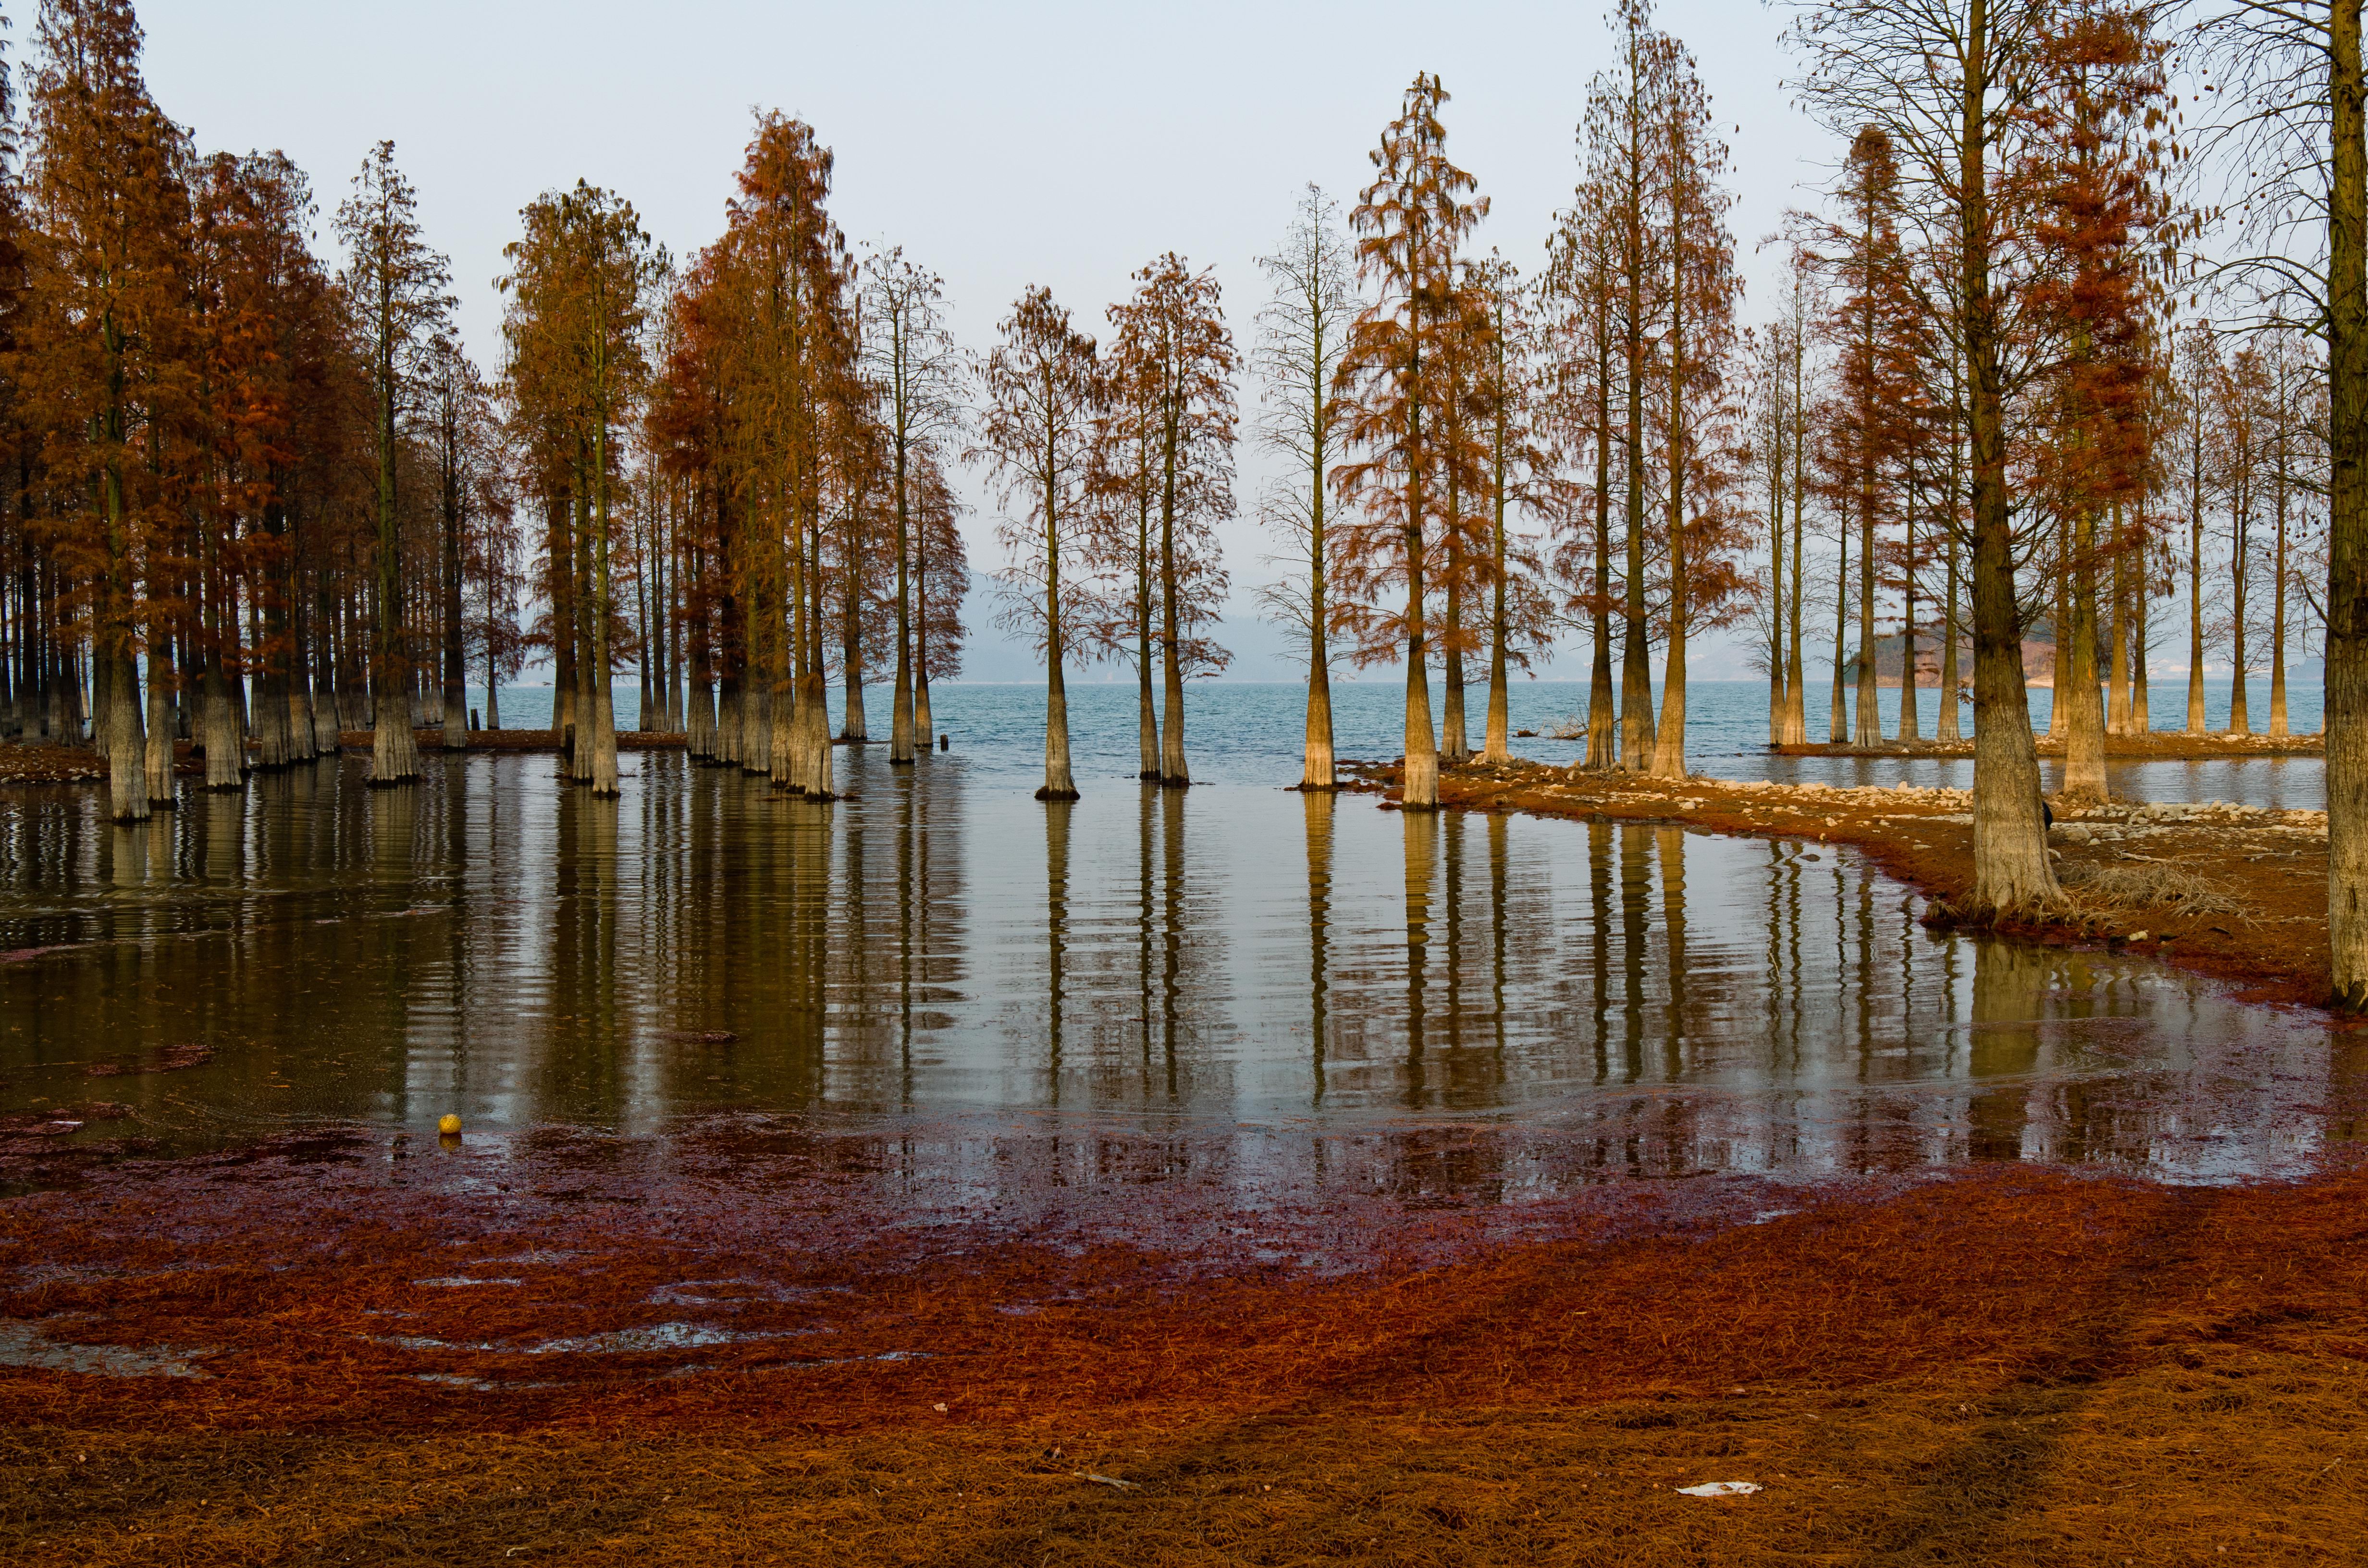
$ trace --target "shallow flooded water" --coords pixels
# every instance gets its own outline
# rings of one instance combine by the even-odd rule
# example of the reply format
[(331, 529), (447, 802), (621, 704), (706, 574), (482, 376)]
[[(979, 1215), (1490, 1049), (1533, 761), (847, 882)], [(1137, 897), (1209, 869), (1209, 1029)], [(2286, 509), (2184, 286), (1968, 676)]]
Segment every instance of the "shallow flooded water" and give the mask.
[(427, 1133), (447, 1111), (495, 1138), (559, 1126), (662, 1138), (737, 1115), (883, 1133), (925, 1127), (949, 1169), (992, 1159), (997, 1141), (1029, 1130), (1190, 1135), (1227, 1149), (1230, 1168), (1315, 1158), (1360, 1130), (1393, 1146), (1423, 1129), (1487, 1129), (1489, 1189), (1705, 1170), (1811, 1176), (2019, 1159), (2103, 1165), (2199, 1180), (2294, 1171), (2351, 1136), (2362, 1057), (2309, 1018), (2246, 1006), (2146, 961), (1930, 933), (1915, 894), (1834, 850), (1648, 826), (1383, 811), (1370, 796), (1316, 797), (1230, 783), (1168, 792), (1093, 777), (1076, 805), (1041, 805), (1008, 768), (941, 755), (900, 770), (877, 748), (839, 753), (845, 801), (815, 806), (669, 753), (630, 756), (623, 797), (606, 803), (562, 785), (548, 756), (433, 759), (418, 790), (370, 792), (359, 758), (319, 764), (121, 829), (97, 821), (89, 791), (29, 791), (0, 798), (0, 1109), (57, 1147), (133, 1136), (165, 1151), (219, 1147), (328, 1122)]

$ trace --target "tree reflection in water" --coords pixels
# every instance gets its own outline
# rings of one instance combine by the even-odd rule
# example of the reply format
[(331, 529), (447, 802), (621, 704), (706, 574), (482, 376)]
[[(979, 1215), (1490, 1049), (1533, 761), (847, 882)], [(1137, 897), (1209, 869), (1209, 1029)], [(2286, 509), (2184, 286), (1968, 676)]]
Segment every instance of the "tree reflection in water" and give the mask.
[(1060, 1125), (1269, 1139), (1247, 1122), (1351, 1141), (1376, 1127), (1458, 1143), (1436, 1179), (1503, 1188), (1568, 1171), (1880, 1171), (1982, 1158), (2143, 1165), (2195, 1176), (2284, 1170), (2353, 1126), (2324, 1028), (2252, 1008), (2137, 960), (1933, 932), (1908, 891), (1817, 845), (1717, 838), (1668, 826), (1378, 811), (1371, 800), (1219, 785), (1182, 792), (1102, 782), (1072, 805), (973, 778), (959, 757), (848, 759), (848, 799), (829, 804), (780, 796), (737, 771), (644, 754), (614, 801), (561, 786), (547, 757), (449, 757), (416, 791), (368, 792), (356, 759), (326, 759), (126, 829), (96, 821), (87, 796), (54, 791), (0, 806), (0, 1069), (9, 1108), (74, 1103), (90, 1062), (196, 1040), (213, 1057), (172, 1077), (120, 1076), (120, 1093), (167, 1147), (202, 1147), (323, 1117), (406, 1126), (452, 1108), (479, 1130), (565, 1124), (648, 1135), (718, 1114), (892, 1122), (904, 1167), (927, 1165), (923, 1120), (1059, 1115)]

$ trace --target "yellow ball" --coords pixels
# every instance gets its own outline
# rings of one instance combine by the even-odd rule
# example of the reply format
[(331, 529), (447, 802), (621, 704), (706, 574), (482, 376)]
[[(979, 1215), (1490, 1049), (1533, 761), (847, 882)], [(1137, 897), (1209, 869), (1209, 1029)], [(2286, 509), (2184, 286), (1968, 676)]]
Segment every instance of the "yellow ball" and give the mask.
[(461, 1119), (456, 1114), (448, 1113), (441, 1118), (438, 1125), (439, 1134), (449, 1136), (459, 1134), (461, 1130)]

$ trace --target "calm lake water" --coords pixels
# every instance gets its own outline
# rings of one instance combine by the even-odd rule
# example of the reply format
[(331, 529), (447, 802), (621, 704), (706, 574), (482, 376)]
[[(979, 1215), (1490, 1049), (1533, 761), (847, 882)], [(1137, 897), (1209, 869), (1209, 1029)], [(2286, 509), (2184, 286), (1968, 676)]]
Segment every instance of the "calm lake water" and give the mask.
[[(1711, 777), (1861, 784), (1971, 787), (1971, 759), (1770, 757), (1767, 752), (1767, 687), (1759, 682), (1696, 682), (1689, 687), (1689, 761), (1695, 771)], [(1188, 736), (1196, 779), (1265, 785), (1296, 779), (1305, 710), (1303, 686), (1225, 681), (1194, 687), (1188, 703)], [(2109, 764), (2109, 786), (2124, 798), (2166, 801), (2233, 801), (2281, 809), (2323, 809), (2324, 788), (2318, 757)], [(1044, 697), (1042, 686), (948, 684), (932, 687), (933, 717), (974, 767), (993, 775), (1041, 778)], [(1131, 781), (1136, 767), (1136, 695), (1133, 686), (1084, 681), (1068, 687), (1079, 779), (1097, 775)], [(1336, 736), (1342, 757), (1390, 759), (1403, 750), (1404, 687), (1396, 681), (1365, 680), (1335, 685)], [(1584, 718), (1589, 691), (1583, 683), (1516, 680), (1508, 692), (1513, 727), (1538, 733), (1512, 743), (1517, 755), (1561, 766), (1583, 757), (1585, 744), (1551, 738), (1558, 721)], [(514, 727), (548, 726), (551, 692), (530, 687), (504, 690), (503, 716)], [(2309, 734), (2320, 727), (2320, 691), (2298, 678), (2290, 692), (2292, 730)], [(2184, 685), (2157, 689), (2152, 710), (2157, 731), (2183, 724)], [(2206, 722), (2216, 729), (2226, 724), (2231, 685), (2207, 681)], [(1827, 690), (1813, 687), (1804, 703), (1811, 737), (1827, 734)], [(891, 694), (876, 688), (865, 699), (873, 734), (885, 737)], [(2267, 733), (2268, 684), (2256, 680), (2248, 688), (2255, 730)], [(1478, 745), (1485, 720), (1486, 687), (1469, 692), (1469, 737)], [(1922, 690), (1920, 734), (1936, 733), (1939, 692)], [(620, 725), (638, 715), (638, 690), (621, 684), (616, 693)], [(2038, 687), (2029, 693), (2035, 725), (2044, 730), (2053, 694)], [(1896, 733), (1898, 692), (1882, 692), (1885, 733)], [(2060, 778), (2060, 761), (2042, 762), (2048, 789)], [(830, 692), (835, 730), (844, 701), (836, 687)]]
[(2211, 1180), (2298, 1170), (2350, 1139), (2366, 1060), (2306, 1017), (2244, 1006), (2145, 961), (1932, 934), (1912, 892), (1830, 850), (1642, 826), (1383, 812), (1371, 797), (1306, 798), (1273, 787), (1295, 775), (1291, 746), (1258, 741), (1287, 703), (1206, 704), (1196, 755), (1209, 783), (1180, 793), (1134, 784), (1132, 745), (1080, 723), (1080, 803), (1051, 808), (1031, 800), (1041, 737), (996, 731), (963, 687), (939, 701), (956, 750), (891, 769), (882, 746), (837, 754), (847, 801), (819, 807), (674, 754), (629, 755), (621, 799), (602, 802), (562, 784), (548, 756), (434, 758), (416, 790), (369, 791), (360, 757), (326, 761), (120, 829), (98, 820), (90, 790), (0, 793), (0, 1112), (20, 1118), (103, 1100), (129, 1109), (58, 1142), (136, 1135), (165, 1150), (214, 1148), (325, 1122), (420, 1132), (450, 1110), (492, 1139), (559, 1125), (650, 1137), (739, 1115), (885, 1130), (1053, 1128), (1186, 1129), (1271, 1153), (1289, 1130), (1496, 1129), (1492, 1190), (1524, 1159), (1561, 1181), (1703, 1171), (1810, 1176), (2031, 1158)]

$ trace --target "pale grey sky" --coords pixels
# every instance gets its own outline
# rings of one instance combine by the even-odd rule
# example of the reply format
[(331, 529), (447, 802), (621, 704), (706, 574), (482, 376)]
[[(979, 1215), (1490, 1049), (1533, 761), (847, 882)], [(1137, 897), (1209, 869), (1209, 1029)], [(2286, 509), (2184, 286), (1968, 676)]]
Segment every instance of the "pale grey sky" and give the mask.
[[(1601, 7), (1585, 4), (824, 5), (677, 0), (667, 6), (529, 0), (141, 0), (153, 90), (205, 149), (284, 148), (313, 176), (325, 222), (370, 143), (392, 136), (434, 242), (452, 256), (465, 333), (481, 364), (496, 364), (500, 256), (522, 206), (541, 190), (583, 177), (633, 200), (651, 233), (681, 255), (714, 237), (756, 107), (806, 118), (837, 155), (833, 212), (852, 241), (897, 245), (947, 278), (963, 341), (981, 349), (1019, 290), (1042, 281), (1094, 331), (1134, 269), (1168, 248), (1218, 268), (1235, 333), (1247, 342), (1264, 290), (1253, 258), (1274, 243), (1304, 181), (1350, 199), (1370, 171), (1366, 156), (1417, 69), (1440, 72), (1451, 94), (1449, 150), (1495, 203), (1480, 240), (1530, 268), (1575, 178), (1574, 134), (1588, 77), (1609, 58)], [(1768, 267), (1748, 253), (1818, 177), (1828, 142), (1791, 108), (1782, 88), (1782, 14), (1752, 0), (1668, 0), (1659, 19), (1694, 51), (1735, 151), (1738, 233), (1755, 282)], [(1292, 672), (1243, 593), (1227, 634), (1244, 677), (1284, 678)], [(978, 628), (971, 678), (1029, 678), (1034, 660)], [(1237, 588), (1267, 576), (1256, 528), (1245, 519), (1225, 540)], [(1743, 673), (1725, 649), (1698, 650), (1701, 676)], [(974, 565), (997, 563), (984, 515), (972, 527)], [(1244, 511), (1256, 489), (1256, 456), (1244, 448)]]

